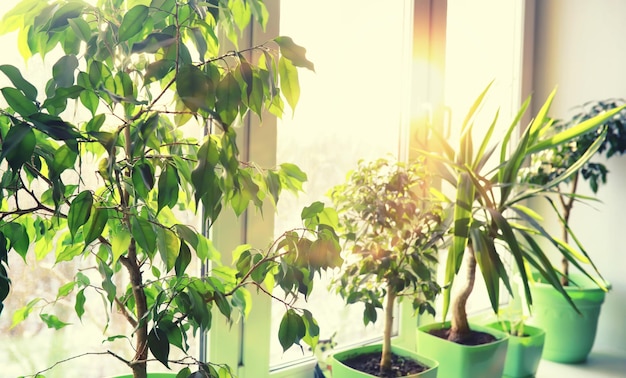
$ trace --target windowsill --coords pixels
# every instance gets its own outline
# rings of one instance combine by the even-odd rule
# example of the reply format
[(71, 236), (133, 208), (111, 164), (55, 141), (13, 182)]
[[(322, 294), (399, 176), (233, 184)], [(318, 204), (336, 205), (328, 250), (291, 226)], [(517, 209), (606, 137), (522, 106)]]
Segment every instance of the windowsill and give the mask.
[(602, 378), (621, 378), (625, 376), (626, 372), (626, 352), (622, 352), (594, 350), (589, 356), (586, 362), (581, 364), (564, 364), (543, 360), (540, 362), (536, 378), (551, 378), (556, 377), (579, 378), (587, 377)]

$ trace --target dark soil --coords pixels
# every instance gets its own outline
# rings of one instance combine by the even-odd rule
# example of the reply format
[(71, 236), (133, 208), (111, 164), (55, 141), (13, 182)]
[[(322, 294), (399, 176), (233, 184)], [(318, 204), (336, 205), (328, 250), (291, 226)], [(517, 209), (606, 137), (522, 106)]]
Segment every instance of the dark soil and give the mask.
[(375, 352), (356, 356), (346, 360), (342, 360), (342, 363), (352, 368), (376, 377), (389, 378), (403, 377), (421, 372), (429, 368), (412, 359), (399, 356), (392, 354), (392, 370), (381, 374), (380, 369), (380, 362), (381, 352)]
[[(484, 332), (478, 331), (470, 331), (470, 335), (463, 340), (456, 343), (471, 346), (487, 344), (493, 342), (497, 340), (497, 338), (490, 334)], [(429, 333), (434, 336), (445, 339), (449, 339), (448, 338), (450, 331), (449, 327), (444, 329), (440, 329), (430, 330)]]

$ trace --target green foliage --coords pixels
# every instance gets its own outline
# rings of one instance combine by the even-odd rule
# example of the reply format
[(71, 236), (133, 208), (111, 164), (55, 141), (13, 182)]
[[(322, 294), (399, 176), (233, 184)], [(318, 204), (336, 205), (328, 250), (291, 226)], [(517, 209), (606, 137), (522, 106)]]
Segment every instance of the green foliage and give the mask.
[[(570, 165), (581, 157), (593, 144), (598, 137), (606, 130), (602, 142), (598, 148), (597, 155), (609, 158), (615, 155), (620, 156), (626, 152), (626, 111), (615, 114), (612, 118), (606, 120), (601, 127), (592, 132), (583, 134), (567, 143), (558, 145), (554, 148), (545, 150), (533, 155), (529, 167), (522, 172), (522, 179), (537, 184), (545, 184), (566, 170)], [(623, 99), (608, 99), (606, 100), (588, 102), (577, 108), (576, 113), (567, 120), (555, 120), (554, 132), (572, 128), (575, 125), (607, 111), (620, 107), (625, 103)], [(583, 179), (587, 180), (593, 193), (597, 193), (599, 186), (606, 183), (606, 178), (608, 171), (605, 165), (597, 162), (587, 161), (579, 171)], [(573, 192), (569, 191), (569, 195), (576, 195), (576, 187)]]
[[(437, 262), (437, 249), (447, 228), (445, 215), (440, 200), (431, 189), (431, 175), (424, 160), (406, 163), (381, 158), (371, 162), (361, 161), (356, 169), (348, 174), (347, 181), (333, 188), (329, 193), (339, 215), (340, 237), (345, 244), (345, 262), (332, 285), (348, 304), (360, 302), (364, 304), (363, 320), (365, 325), (377, 321), (377, 308), (386, 311), (385, 322), (392, 322), (393, 299), (405, 297), (412, 301), (413, 309), (420, 314), (426, 312), (434, 314), (432, 303), (440, 290), (434, 270)], [(391, 334), (386, 332), (384, 336), (390, 343)], [(390, 352), (383, 348), (383, 355)], [(385, 296), (388, 302), (383, 306)]]
[[(444, 319), (450, 305), (450, 289), (459, 270), (464, 256), (472, 251), (484, 279), (494, 312), (498, 311), (500, 282), (511, 292), (510, 280), (504, 264), (504, 255), (511, 254), (514, 269), (520, 274), (528, 304), (532, 304), (529, 288), (528, 268), (536, 270), (574, 306), (558, 279), (559, 272), (550, 262), (545, 247), (551, 245), (565, 258), (588, 275), (583, 265), (589, 264), (595, 269), (591, 260), (580, 244), (577, 250), (561, 240), (552, 236), (543, 226), (541, 217), (523, 204), (529, 199), (545, 199), (550, 201), (550, 193), (554, 187), (567, 180), (581, 168), (597, 150), (602, 142), (603, 133), (593, 142), (589, 149), (565, 170), (547, 182), (539, 185), (519, 181), (518, 173), (534, 154), (566, 144), (586, 133), (592, 132), (621, 111), (622, 107), (598, 115), (558, 132), (552, 132), (555, 127), (554, 122), (546, 115), (556, 92), (551, 94), (532, 121), (509, 150), (509, 143), (513, 134), (518, 128), (518, 123), (527, 108), (530, 98), (526, 101), (508, 129), (504, 139), (490, 146), (492, 136), (497, 120), (497, 114), (484, 136), (472, 137), (476, 112), (480, 107), (488, 91), (489, 85), (474, 102), (462, 126), (460, 144), (456, 151), (443, 137), (433, 130), (433, 136), (443, 147), (441, 153), (423, 152), (433, 159), (440, 176), (456, 189), (455, 197), (449, 201), (454, 205), (454, 222), (451, 245), (448, 253), (444, 282)], [(453, 314), (465, 313), (463, 309), (454, 307)], [(544, 240), (548, 245), (540, 247), (537, 238)], [(499, 159), (493, 154), (500, 148)], [(603, 288), (603, 283), (592, 277)]]
[[(143, 1), (99, 0), (95, 6), (82, 1), (55, 1), (23, 0), (3, 18), (0, 32), (18, 31), (21, 54), (26, 58), (33, 56), (49, 57), (52, 50), (62, 55), (53, 65), (43, 92), (29, 82), (15, 66), (1, 65), (0, 70), (13, 84), (0, 90), (8, 106), (0, 111), (0, 303), (7, 297), (10, 285), (20, 285), (9, 280), (8, 255), (13, 250), (25, 259), (31, 249), (39, 259), (54, 250), (57, 262), (77, 259), (90, 262), (103, 277), (100, 285), (77, 271), (75, 280), (64, 285), (55, 300), (73, 299), (77, 317), (84, 317), (86, 297), (101, 294), (106, 301), (103, 311), (121, 311), (136, 331), (127, 338), (135, 337), (138, 353), (125, 359), (137, 377), (145, 375), (147, 351), (167, 367), (171, 345), (186, 352), (188, 333), (211, 328), (213, 306), (231, 322), (249, 313), (252, 300), (247, 288), (277, 284), (293, 297), (310, 294), (315, 273), (341, 263), (331, 210), (318, 203), (303, 212), (303, 228), (287, 232), (265, 251), (246, 246), (233, 267), (222, 266), (219, 252), (200, 229), (210, 229), (226, 207), (239, 215), (251, 207), (260, 210), (265, 202), (276, 203), (283, 191), (298, 192), (308, 177), (292, 164), (266, 170), (241, 160), (236, 135), (244, 117), (260, 116), (267, 110), (280, 117), (285, 100), (294, 109), (299, 97), (298, 67), (313, 68), (303, 49), (286, 36), (259, 45), (226, 53), (226, 43), (216, 36), (225, 34), (234, 47), (252, 19), (264, 28), (268, 13), (262, 1), (215, 0), (210, 2), (162, 0)], [(279, 338), (284, 348), (303, 341), (314, 346), (319, 330), (310, 312), (288, 308), (289, 328), (280, 327)], [(182, 376), (228, 377), (230, 369), (199, 362), (199, 373), (183, 369)], [(197, 276), (189, 267), (192, 259), (214, 265), (209, 275)], [(13, 316), (16, 325), (41, 303), (37, 298)], [(53, 314), (42, 313), (41, 318), (49, 327), (60, 328), (67, 325)], [(190, 211), (200, 216), (199, 224), (187, 224)], [(120, 285), (126, 275), (131, 281)]]

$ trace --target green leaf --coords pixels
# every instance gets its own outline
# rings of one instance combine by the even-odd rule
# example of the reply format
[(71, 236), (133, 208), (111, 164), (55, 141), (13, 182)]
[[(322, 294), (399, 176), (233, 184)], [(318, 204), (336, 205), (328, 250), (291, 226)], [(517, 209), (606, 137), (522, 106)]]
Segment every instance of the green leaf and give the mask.
[(165, 366), (168, 367), (168, 361), (170, 349), (170, 345), (167, 336), (167, 332), (156, 327), (152, 328), (148, 335), (148, 346), (153, 356)]
[(166, 266), (166, 271), (168, 272), (172, 270), (175, 266), (180, 249), (180, 240), (174, 232), (168, 229), (163, 228), (159, 228), (157, 232), (157, 244), (160, 255)]
[(28, 252), (30, 242), (30, 238), (28, 234), (25, 226), (21, 224), (12, 222), (3, 225), (2, 232), (9, 240), (13, 249), (25, 260)]
[(231, 308), (230, 304), (222, 292), (216, 290), (214, 294), (215, 294), (215, 300), (219, 310), (226, 318), (230, 320), (231, 312)]
[(20, 90), (13, 88), (9, 87), (5, 87), (0, 90), (8, 104), (14, 111), (25, 117), (27, 117), (33, 114), (38, 112), (38, 107), (32, 102), (35, 100), (31, 100), (24, 95)]
[(192, 255), (191, 257), (191, 252), (186, 242), (181, 240), (179, 253), (176, 259), (175, 266), (174, 265), (176, 276), (180, 277), (184, 274), (186, 269), (191, 261)]
[(284, 351), (290, 348), (293, 344), (297, 344), (304, 336), (306, 332), (306, 328), (303, 320), (293, 309), (289, 309), (284, 315), (280, 323), (278, 335), (279, 341)]
[(100, 237), (105, 227), (108, 220), (108, 209), (100, 207), (96, 207), (92, 212), (91, 222), (85, 237), (85, 247), (89, 246), (88, 245), (99, 237)]
[(17, 170), (21, 168), (23, 164), (30, 161), (35, 149), (36, 139), (34, 132), (26, 123), (20, 123), (19, 124), (9, 129), (9, 130), (2, 144), (2, 150), (0, 153), (0, 160), (5, 158), (13, 170)]
[(132, 53), (144, 53), (155, 54), (159, 49), (168, 47), (176, 42), (176, 38), (170, 34), (164, 33), (156, 32), (148, 35), (143, 41), (139, 42), (133, 44), (132, 49)]
[(11, 65), (0, 65), (0, 70), (6, 75), (16, 88), (22, 92), (26, 96), (29, 101), (35, 102), (37, 97), (37, 91), (36, 87), (22, 77), (21, 72), (15, 67)]
[(179, 179), (177, 171), (175, 167), (169, 164), (167, 164), (164, 170), (161, 174), (158, 181), (158, 213), (165, 205), (172, 209), (177, 204), (179, 189)]
[(315, 71), (313, 63), (309, 61), (306, 57), (306, 49), (294, 43), (292, 38), (284, 36), (279, 36), (273, 40), (279, 45), (282, 56), (291, 61), (295, 66), (300, 67), (304, 67), (312, 71)]
[(363, 314), (363, 324), (367, 326), (369, 322), (374, 323), (375, 323), (377, 319), (377, 314), (376, 307), (370, 303), (366, 302)]
[(76, 284), (75, 280), (70, 282), (65, 284), (61, 286), (58, 290), (57, 297), (56, 296), (57, 301), (60, 298), (67, 296), (74, 288)]
[[(72, 125), (64, 121), (57, 116), (43, 113), (36, 113), (29, 116), (29, 118), (32, 122), (35, 128), (47, 134), (54, 139), (59, 140), (64, 140), (64, 141), (76, 139), (80, 137), (80, 135)], [(59, 89), (60, 92), (63, 89)]]
[(56, 257), (55, 261), (56, 263), (64, 261), (70, 261), (76, 257), (82, 254), (83, 248), (78, 244), (69, 245), (62, 247), (58, 247), (55, 249)]
[(113, 263), (117, 262), (120, 256), (124, 254), (128, 251), (131, 241), (131, 235), (126, 228), (122, 228), (111, 234), (111, 248), (113, 256)]
[(215, 107), (223, 123), (230, 125), (235, 119), (239, 111), (239, 106), (241, 102), (241, 88), (234, 75), (229, 71), (219, 83), (216, 89), (216, 96), (217, 100), (215, 104)]
[(156, 248), (156, 242), (157, 236), (155, 232), (151, 223), (144, 219), (137, 217), (132, 217), (131, 222), (132, 228), (131, 232), (134, 238), (138, 244), (149, 256), (153, 255)]
[(40, 317), (43, 322), (49, 327), (47, 328), (53, 328), (57, 330), (58, 330), (70, 324), (71, 323), (66, 323), (60, 320), (57, 316), (50, 314), (41, 314)]
[(40, 298), (36, 298), (32, 300), (27, 304), (27, 305), (15, 311), (12, 318), (12, 323), (10, 328), (13, 328), (27, 318), (34, 308), (34, 306), (42, 299)]
[(86, 5), (85, 3), (81, 2), (69, 2), (59, 7), (54, 13), (49, 22), (48, 27), (48, 31), (56, 31), (61, 29), (67, 26), (70, 19), (73, 19), (79, 17)]
[(84, 307), (86, 300), (85, 294), (84, 293), (84, 289), (81, 289), (77, 294), (75, 298), (76, 300), (75, 306), (74, 307), (77, 315), (82, 321), (82, 316), (84, 315), (85, 311)]
[(203, 71), (193, 65), (189, 64), (181, 67), (177, 76), (176, 77), (176, 89), (178, 95), (188, 109), (195, 112), (199, 109), (209, 110), (207, 103), (207, 98), (215, 96), (214, 92), (213, 83)]
[(75, 71), (78, 67), (78, 58), (74, 55), (65, 55), (58, 60), (53, 66), (53, 77), (55, 82), (57, 86), (62, 88), (67, 87), (71, 87), (74, 83)]
[(154, 169), (151, 163), (146, 160), (142, 160), (135, 164), (132, 171), (132, 180), (134, 188), (138, 196), (144, 200), (148, 198), (149, 191), (153, 188), (154, 184)]
[(119, 41), (122, 42), (126, 41), (134, 36), (140, 32), (143, 28), (147, 18), (149, 14), (149, 7), (140, 4), (133, 7), (125, 14), (119, 29)]
[(279, 74), (282, 92), (291, 108), (295, 110), (297, 104), (300, 96), (300, 89), (297, 69), (290, 61), (281, 57), (278, 63)]
[(80, 18), (73, 18), (68, 20), (69, 25), (76, 36), (81, 40), (85, 42), (89, 42), (91, 38), (91, 30), (88, 23), (84, 20)]

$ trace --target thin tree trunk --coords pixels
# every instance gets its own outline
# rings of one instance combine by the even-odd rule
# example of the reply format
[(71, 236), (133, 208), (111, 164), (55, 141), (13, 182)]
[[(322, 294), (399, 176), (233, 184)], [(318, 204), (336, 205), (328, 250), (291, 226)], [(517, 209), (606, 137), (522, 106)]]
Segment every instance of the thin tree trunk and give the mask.
[(449, 341), (457, 342), (461, 342), (469, 336), (470, 332), (469, 324), (467, 318), (466, 307), (467, 301), (474, 287), (476, 271), (476, 262), (474, 249), (470, 240), (467, 246), (466, 265), (467, 263), (467, 276), (465, 285), (460, 292), (455, 298), (451, 307), (452, 315), (450, 332), (448, 338)]
[[(120, 260), (129, 273), (131, 286), (135, 304), (137, 324), (135, 332), (136, 341), (135, 354), (130, 366), (133, 372), (133, 378), (147, 378), (148, 338), (148, 326), (144, 316), (148, 311), (147, 300), (146, 295), (143, 289), (143, 279), (140, 265), (137, 255), (137, 246), (133, 237), (129, 246), (127, 257), (122, 256)], [(129, 216), (130, 202), (130, 193), (125, 189), (121, 189), (122, 206), (124, 210), (124, 221), (129, 231), (132, 235), (132, 228)], [(130, 126), (126, 125), (124, 129), (125, 151), (128, 160), (132, 160), (132, 152)], [(130, 171), (126, 174), (130, 177)]]
[(382, 374), (382, 372), (391, 370), (392, 361), (391, 356), (391, 339), (393, 323), (393, 318), (394, 304), (397, 294), (390, 287), (389, 289), (386, 298), (384, 326), (382, 350), (380, 365), (380, 370)]
[[(572, 209), (574, 202), (574, 197), (569, 197), (566, 201), (561, 194), (559, 194), (560, 199), (563, 210), (563, 218), (562, 237), (564, 242), (568, 244), (569, 236), (569, 232), (567, 228), (569, 221)], [(561, 283), (564, 287), (569, 285), (569, 262), (564, 256), (561, 261), (562, 267), (563, 276), (561, 278)], [(572, 183), (570, 193), (574, 194), (576, 193), (579, 176), (578, 173), (573, 176)]]

